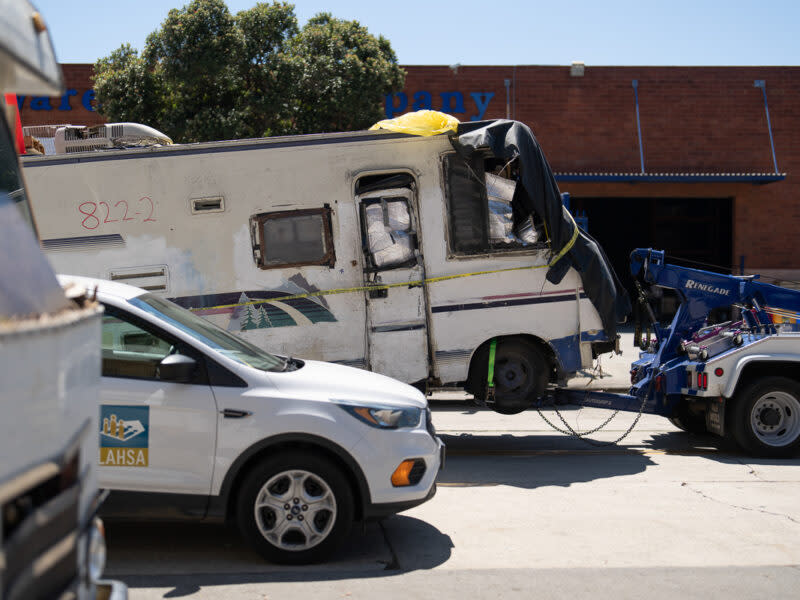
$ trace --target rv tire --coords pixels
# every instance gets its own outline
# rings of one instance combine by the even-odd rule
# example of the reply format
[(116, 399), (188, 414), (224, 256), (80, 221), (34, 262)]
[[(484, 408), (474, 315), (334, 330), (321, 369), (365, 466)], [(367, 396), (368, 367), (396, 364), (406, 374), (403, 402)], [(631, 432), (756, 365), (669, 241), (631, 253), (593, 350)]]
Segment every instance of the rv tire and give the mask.
[[(519, 338), (500, 338), (497, 343), (495, 357), (494, 380), (494, 403), (489, 405), (493, 410), (501, 414), (516, 414), (530, 408), (532, 404), (544, 391), (548, 378), (547, 362), (539, 349), (531, 343)], [(475, 358), (473, 366), (473, 393), (478, 397), (485, 397), (487, 387), (489, 344), (483, 346)]]

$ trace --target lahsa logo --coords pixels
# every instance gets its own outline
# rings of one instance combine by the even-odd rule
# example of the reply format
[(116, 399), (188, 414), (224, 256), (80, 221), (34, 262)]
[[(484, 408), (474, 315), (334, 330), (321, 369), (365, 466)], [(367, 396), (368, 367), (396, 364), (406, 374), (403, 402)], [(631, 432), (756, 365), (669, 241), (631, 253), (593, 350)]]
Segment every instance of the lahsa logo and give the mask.
[(129, 467), (147, 467), (149, 463), (149, 406), (132, 406), (100, 405), (100, 466)]
[(706, 292), (722, 295), (730, 295), (730, 291), (723, 288), (717, 287), (709, 284), (705, 284), (697, 282), (690, 279), (686, 281), (685, 288), (688, 289), (695, 289)]

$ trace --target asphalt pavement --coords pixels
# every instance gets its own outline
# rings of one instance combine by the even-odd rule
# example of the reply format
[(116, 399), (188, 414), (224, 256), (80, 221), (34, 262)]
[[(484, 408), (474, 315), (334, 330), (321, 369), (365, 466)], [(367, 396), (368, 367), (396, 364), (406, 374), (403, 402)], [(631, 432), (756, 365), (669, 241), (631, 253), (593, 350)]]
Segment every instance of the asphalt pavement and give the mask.
[[(430, 502), (380, 522), (356, 527), (340, 551), (325, 564), (289, 568), (264, 562), (232, 531), (222, 526), (146, 524), (126, 525), (108, 524), (108, 574), (129, 584), (131, 600), (164, 598), (278, 600), (283, 598), (324, 599), (382, 598), (447, 600), (511, 598), (549, 600), (607, 598), (728, 600), (796, 597), (800, 584), (800, 461), (751, 459), (717, 437), (689, 435), (674, 428), (666, 419), (645, 414), (623, 440), (615, 442), (633, 424), (636, 414), (620, 413), (588, 441), (554, 432), (534, 409), (509, 417), (463, 402), (433, 400), (434, 423), (448, 448), (446, 467), (440, 472), (438, 493)], [(558, 423), (556, 411), (577, 430), (593, 429), (608, 419), (610, 411), (569, 406), (545, 408), (541, 414)]]

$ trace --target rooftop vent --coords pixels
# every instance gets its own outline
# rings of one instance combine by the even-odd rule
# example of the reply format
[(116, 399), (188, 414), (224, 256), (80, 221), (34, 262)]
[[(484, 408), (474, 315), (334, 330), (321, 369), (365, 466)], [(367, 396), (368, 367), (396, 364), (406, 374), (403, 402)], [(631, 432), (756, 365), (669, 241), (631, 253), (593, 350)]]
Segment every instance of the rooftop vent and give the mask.
[(66, 125), (56, 128), (54, 134), (54, 149), (56, 154), (87, 152), (98, 150), (171, 145), (172, 141), (169, 137), (155, 129), (145, 125), (134, 123), (114, 123), (92, 127)]

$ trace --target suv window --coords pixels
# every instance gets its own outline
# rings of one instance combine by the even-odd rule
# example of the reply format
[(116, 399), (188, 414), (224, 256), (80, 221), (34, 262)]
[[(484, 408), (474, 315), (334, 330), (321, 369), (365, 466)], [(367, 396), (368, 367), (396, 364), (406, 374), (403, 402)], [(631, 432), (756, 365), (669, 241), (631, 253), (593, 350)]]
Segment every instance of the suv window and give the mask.
[(140, 327), (113, 314), (106, 313), (103, 317), (102, 326), (102, 375), (109, 377), (120, 377), (156, 380), (158, 364), (170, 353), (172, 346), (170, 342)]
[(331, 210), (328, 206), (322, 208), (257, 214), (251, 218), (254, 257), (259, 267), (263, 269), (279, 268), (288, 266), (325, 265), (331, 267), (335, 264), (335, 256), (332, 239)]

